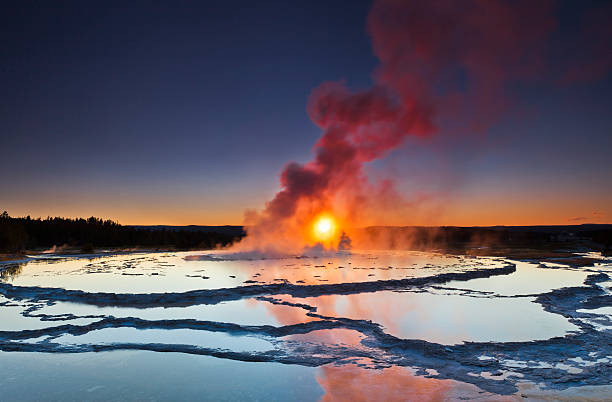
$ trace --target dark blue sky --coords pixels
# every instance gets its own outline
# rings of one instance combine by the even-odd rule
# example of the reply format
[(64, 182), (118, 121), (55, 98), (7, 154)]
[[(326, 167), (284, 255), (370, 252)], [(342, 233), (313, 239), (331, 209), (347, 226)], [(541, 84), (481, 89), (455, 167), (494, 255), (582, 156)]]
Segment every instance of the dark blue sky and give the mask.
[[(310, 91), (322, 82), (343, 79), (353, 88), (371, 85), (371, 74), (376, 63), (365, 27), (370, 1), (253, 2), (249, 1), (165, 2), (20, 2), (9, 5), (2, 12), (1, 90), (0, 207), (13, 215), (97, 215), (126, 223), (205, 224), (240, 223), (245, 208), (259, 208), (278, 190), (278, 171), (290, 160), (307, 161), (320, 131), (309, 120), (305, 108)], [(612, 172), (610, 158), (612, 147), (612, 82), (609, 74), (602, 79), (577, 85), (547, 85), (516, 88), (520, 112), (509, 114), (483, 137), (445, 142), (443, 135), (426, 143), (408, 144), (371, 168), (374, 174), (382, 171), (398, 179), (407, 193), (432, 193), (436, 201), (404, 223), (453, 224), (612, 222)], [(567, 44), (581, 31), (576, 21), (583, 11), (600, 3), (563, 2), (560, 6), (560, 31), (552, 39), (552, 61), (574, 56), (578, 52)], [(538, 221), (542, 211), (560, 210)]]

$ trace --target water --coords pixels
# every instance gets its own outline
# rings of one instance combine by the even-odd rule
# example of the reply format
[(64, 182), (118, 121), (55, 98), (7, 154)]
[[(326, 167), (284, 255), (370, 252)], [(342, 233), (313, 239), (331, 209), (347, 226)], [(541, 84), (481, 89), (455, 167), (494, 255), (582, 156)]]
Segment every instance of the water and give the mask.
[[(0, 264), (0, 400), (182, 400), (205, 399), (215, 400), (260, 399), (268, 400), (367, 399), (406, 400), (475, 398), (480, 399), (514, 398), (522, 393), (539, 398), (573, 395), (581, 388), (595, 399), (609, 399), (612, 355), (610, 306), (607, 301), (609, 278), (592, 276), (612, 271), (608, 260), (586, 270), (485, 257), (470, 257), (418, 252), (368, 251), (321, 256), (302, 256), (280, 259), (249, 259), (226, 252), (134, 253), (83, 257), (29, 256), (25, 262)], [(571, 287), (577, 289), (567, 293), (557, 290)], [(562, 375), (569, 381), (556, 381)]]
[[(561, 316), (544, 311), (541, 306), (533, 302), (533, 298), (480, 298), (443, 294), (382, 291), (352, 295), (321, 296), (316, 298), (307, 298), (301, 301), (317, 307), (317, 311), (324, 315), (345, 317), (357, 320), (371, 320), (384, 326), (385, 332), (399, 338), (410, 339), (419, 339), (442, 344), (455, 344), (465, 342), (518, 342), (552, 338), (580, 329)], [(499, 318), (503, 311), (503, 319)]]
[(7, 401), (146, 401), (151, 400), (182, 401), (205, 400), (217, 401), (260, 400), (285, 401), (289, 400), (308, 401), (319, 399), (324, 393), (316, 378), (317, 369), (303, 366), (268, 363), (263, 366), (253, 363), (184, 354), (129, 351), (116, 352), (72, 354), (10, 353), (0, 352), (0, 388), (2, 392), (0, 400)]
[(428, 276), (443, 272), (463, 272), (485, 266), (502, 265), (501, 259), (400, 252), (374, 252), (339, 255), (331, 257), (243, 260), (231, 260), (232, 254), (219, 252), (212, 255), (208, 252), (156, 253), (144, 253), (112, 256), (101, 258), (50, 258), (44, 255), (35, 257), (21, 272), (10, 281), (15, 286), (40, 286), (82, 290), (89, 292), (135, 293), (172, 292), (183, 292), (192, 290), (229, 288), (246, 285), (279, 283), (286, 281), (298, 284), (326, 284), (410, 278)]

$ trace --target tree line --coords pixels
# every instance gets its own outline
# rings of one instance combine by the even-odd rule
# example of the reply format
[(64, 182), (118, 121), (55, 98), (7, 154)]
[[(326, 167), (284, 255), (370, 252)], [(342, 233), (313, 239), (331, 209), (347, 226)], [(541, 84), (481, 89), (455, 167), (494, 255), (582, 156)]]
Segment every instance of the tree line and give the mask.
[(96, 248), (120, 248), (139, 247), (150, 248), (207, 249), (230, 244), (237, 239), (236, 235), (212, 231), (205, 231), (159, 228), (151, 228), (135, 227), (122, 225), (115, 221), (91, 217), (86, 219), (78, 218), (46, 217), (48, 218), (12, 217), (5, 210), (0, 216), (0, 252), (15, 252), (60, 246), (67, 246), (71, 248), (77, 248), (84, 252), (91, 251)]

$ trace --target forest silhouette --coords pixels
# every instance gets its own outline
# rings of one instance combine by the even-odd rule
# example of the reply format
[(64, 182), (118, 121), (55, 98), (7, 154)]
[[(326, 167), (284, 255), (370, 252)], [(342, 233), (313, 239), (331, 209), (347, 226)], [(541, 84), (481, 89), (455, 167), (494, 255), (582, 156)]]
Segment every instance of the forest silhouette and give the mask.
[(126, 248), (133, 247), (156, 248), (195, 249), (209, 249), (230, 244), (238, 237), (243, 235), (242, 230), (238, 229), (233, 231), (195, 230), (187, 228), (145, 227), (126, 226), (114, 221), (91, 217), (86, 219), (78, 218), (46, 217), (48, 218), (12, 217), (5, 210), (0, 216), (0, 252), (17, 252), (25, 250), (34, 250), (43, 248), (64, 247), (89, 252), (97, 248)]

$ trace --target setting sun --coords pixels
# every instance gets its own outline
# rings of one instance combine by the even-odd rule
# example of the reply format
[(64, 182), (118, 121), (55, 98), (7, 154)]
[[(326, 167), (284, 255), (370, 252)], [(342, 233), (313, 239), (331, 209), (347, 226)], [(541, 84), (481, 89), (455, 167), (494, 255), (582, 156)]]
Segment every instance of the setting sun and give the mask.
[(320, 216), (315, 222), (313, 226), (313, 233), (316, 240), (321, 241), (326, 241), (330, 239), (334, 234), (336, 230), (336, 224), (333, 218), (329, 216)]

